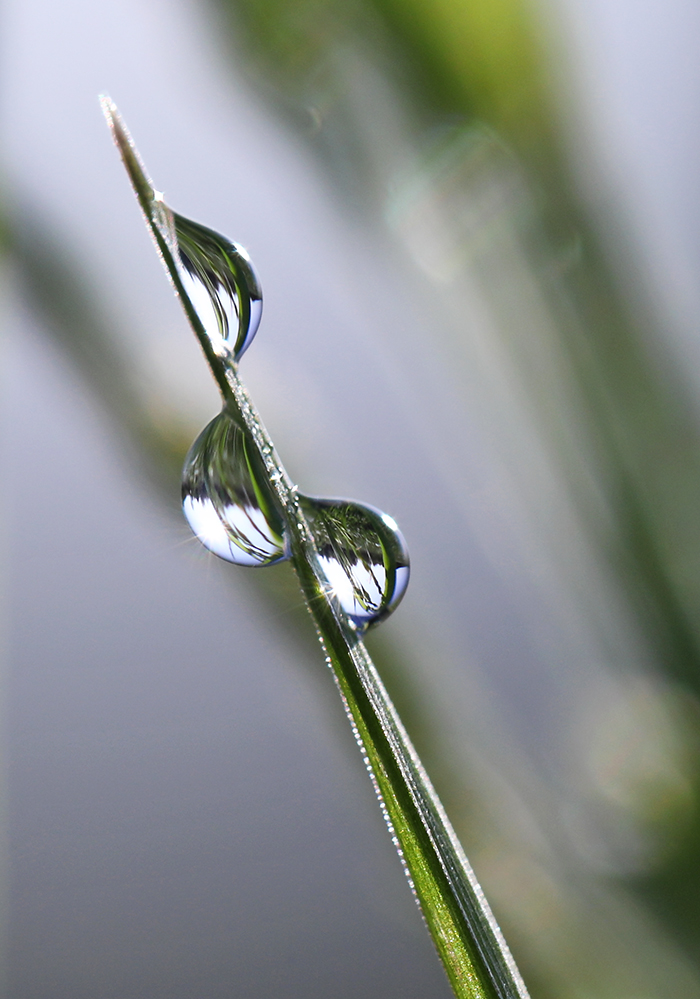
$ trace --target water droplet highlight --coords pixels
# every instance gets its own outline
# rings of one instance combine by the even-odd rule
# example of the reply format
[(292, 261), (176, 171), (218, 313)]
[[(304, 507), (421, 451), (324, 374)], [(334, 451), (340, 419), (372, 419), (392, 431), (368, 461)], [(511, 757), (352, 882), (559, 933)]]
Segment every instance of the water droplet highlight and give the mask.
[(268, 483), (265, 470), (247, 430), (236, 422), (225, 408), (204, 430), (195, 441), (185, 461), (182, 486), (183, 510), (192, 531), (207, 549), (227, 561), (244, 566), (262, 566), (276, 563), (289, 557), (284, 535), (285, 521), (278, 501)]
[(406, 543), (393, 518), (370, 506), (350, 501), (300, 496), (300, 504), (315, 539), (320, 561), (334, 597), (357, 631), (361, 632), (389, 616), (401, 601), (409, 582), (410, 566)]
[(260, 323), (262, 312), (262, 293), (260, 284), (246, 250), (217, 232), (172, 212), (172, 219), (176, 240), (176, 261), (183, 288), (216, 353), (222, 356), (230, 352), (237, 362), (253, 340)]

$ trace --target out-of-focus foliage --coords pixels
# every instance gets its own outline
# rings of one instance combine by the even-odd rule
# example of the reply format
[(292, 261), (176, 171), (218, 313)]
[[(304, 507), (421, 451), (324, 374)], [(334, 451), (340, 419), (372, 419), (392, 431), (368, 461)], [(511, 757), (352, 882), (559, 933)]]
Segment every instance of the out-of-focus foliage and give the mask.
[(461, 2), (449, 0), (428, 6), (412, 0), (404, 4), (386, 0), (344, 3), (322, 0), (291, 4), (274, 0), (228, 3), (228, 11), (235, 19), (235, 28), (243, 28), (254, 71), (277, 89), (277, 95), (294, 107), (294, 99), (318, 98), (326, 86), (332, 100), (334, 79), (333, 62), (336, 47), (344, 44), (384, 48), (421, 113), (427, 117), (439, 113), (465, 113), (491, 123), (521, 151), (544, 163), (552, 141), (552, 108), (548, 99), (549, 85), (543, 40), (530, 13), (519, 0)]

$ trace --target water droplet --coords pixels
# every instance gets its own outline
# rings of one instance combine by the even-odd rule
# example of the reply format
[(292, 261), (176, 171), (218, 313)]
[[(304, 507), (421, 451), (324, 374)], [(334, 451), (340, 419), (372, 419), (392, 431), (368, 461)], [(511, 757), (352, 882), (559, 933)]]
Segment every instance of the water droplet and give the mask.
[(258, 328), (262, 313), (262, 293), (259, 281), (245, 249), (212, 230), (172, 212), (172, 218), (176, 239), (176, 261), (180, 278), (188, 298), (217, 354), (222, 356), (230, 352), (237, 362), (252, 341)]
[(356, 629), (360, 633), (390, 615), (401, 600), (408, 584), (410, 571), (406, 544), (394, 520), (375, 508), (350, 501), (300, 496), (300, 503), (315, 539), (321, 564), (335, 598)]
[(202, 432), (192, 446), (185, 462), (182, 490), (184, 514), (192, 530), (206, 548), (227, 561), (246, 566), (261, 566), (275, 563), (289, 557), (284, 536), (285, 521), (278, 501), (268, 484), (263, 464), (247, 432), (225, 408)]
[[(183, 474), (183, 510), (192, 530), (206, 548), (223, 559), (244, 566), (264, 566), (290, 558), (285, 515), (248, 431), (226, 408), (201, 433), (189, 451)], [(387, 617), (401, 601), (409, 580), (409, 559), (405, 542), (393, 519), (375, 508), (347, 500), (310, 497), (298, 494), (299, 504), (316, 543), (320, 565), (327, 580), (329, 591), (358, 634)], [(306, 527), (302, 521), (297, 526), (301, 532)]]

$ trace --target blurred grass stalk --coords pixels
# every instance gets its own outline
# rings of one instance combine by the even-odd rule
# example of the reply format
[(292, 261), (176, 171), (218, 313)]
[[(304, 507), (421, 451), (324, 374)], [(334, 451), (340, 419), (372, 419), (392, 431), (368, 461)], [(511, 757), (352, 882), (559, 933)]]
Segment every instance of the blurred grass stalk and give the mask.
[[(376, 652), (382, 674), (438, 786), (535, 995), (556, 997), (700, 996), (698, 973), (685, 960), (700, 961), (700, 814), (698, 807), (697, 697), (700, 685), (700, 439), (693, 398), (654, 338), (653, 322), (638, 322), (649, 303), (624, 296), (596, 229), (570, 177), (561, 146), (547, 48), (535, 14), (523, 0), (440, 0), (427, 6), (415, 0), (304, 0), (218, 0), (218, 14), (229, 27), (233, 53), (281, 115), (319, 150), (353, 213), (386, 220), (447, 318), (427, 335), (452, 334), (431, 344), (472, 388), (475, 356), (499, 393), (484, 409), (491, 417), (512, 390), (522, 393), (545, 448), (559, 468), (573, 515), (607, 565), (619, 614), (635, 622), (632, 646), (655, 671), (641, 679), (621, 676), (621, 695), (594, 747), (610, 764), (629, 725), (648, 739), (631, 760), (605, 777), (613, 808), (626, 809), (652, 844), (649, 861), (626, 878), (599, 877), (551, 831), (545, 846), (527, 840), (511, 817), (512, 798), (484, 767), (468, 773), (440, 756), (441, 741), (395, 654), (379, 636)], [(65, 257), (46, 252), (46, 231), (31, 234), (26, 218), (10, 225), (9, 245), (35, 299), (143, 454), (156, 455), (170, 482), (183, 436), (170, 419), (157, 421), (129, 364), (113, 363), (119, 333), (91, 305), (67, 273)], [(540, 495), (512, 429), (493, 420), (493, 434), (511, 458), (536, 519)], [(489, 309), (484, 329), (463, 330), (467, 296), (475, 286)], [(595, 614), (595, 596), (584, 591), (594, 576), (575, 566), (569, 579)], [(679, 766), (676, 783), (652, 757), (670, 743)]]

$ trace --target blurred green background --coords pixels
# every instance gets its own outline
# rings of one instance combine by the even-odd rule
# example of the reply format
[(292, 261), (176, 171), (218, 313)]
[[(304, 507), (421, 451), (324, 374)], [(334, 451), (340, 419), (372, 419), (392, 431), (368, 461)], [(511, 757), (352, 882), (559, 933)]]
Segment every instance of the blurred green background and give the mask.
[(290, 472), (307, 493), (350, 496), (382, 507), (397, 518), (412, 551), (413, 577), (404, 605), (368, 642), (493, 906), (534, 997), (636, 999), (700, 996), (700, 425), (697, 143), (699, 13), (689, 4), (503, 0), (301, 0), (84, 4), (7, 3), (4, 64), (5, 438), (8, 625), (6, 845), (6, 995), (23, 997), (423, 995), (449, 994), (394, 856), (287, 565), (250, 573), (226, 568), (199, 549), (178, 517), (179, 469), (190, 441), (217, 409), (216, 394), (159, 267), (96, 103), (105, 90), (121, 108), (153, 178), (173, 207), (246, 245), (266, 292), (262, 327), (240, 370)]

